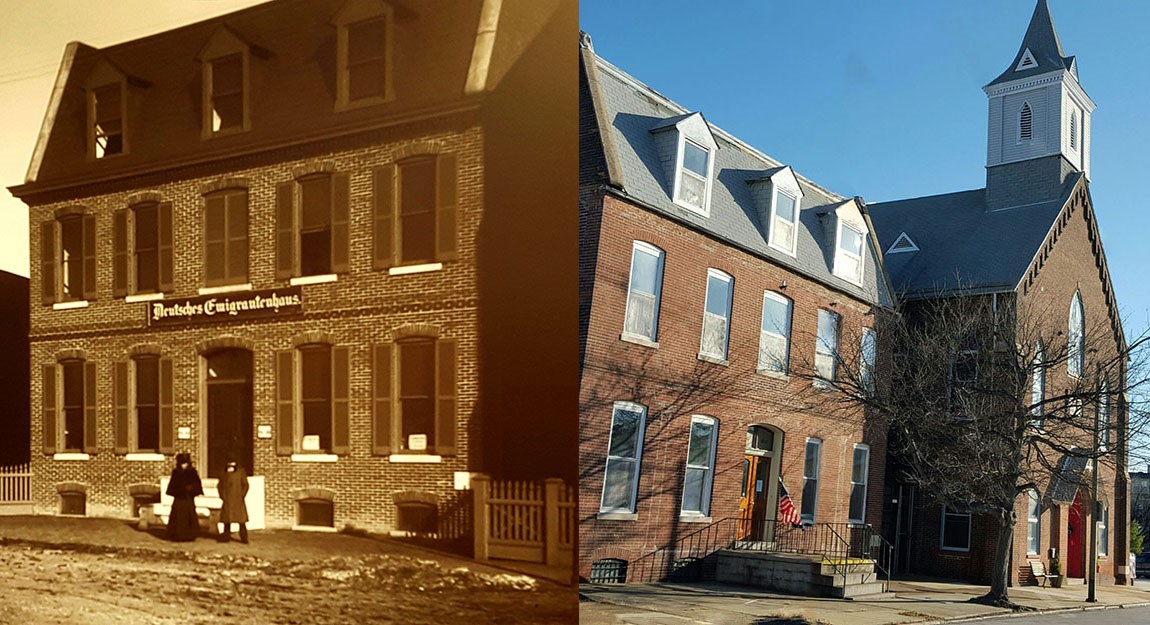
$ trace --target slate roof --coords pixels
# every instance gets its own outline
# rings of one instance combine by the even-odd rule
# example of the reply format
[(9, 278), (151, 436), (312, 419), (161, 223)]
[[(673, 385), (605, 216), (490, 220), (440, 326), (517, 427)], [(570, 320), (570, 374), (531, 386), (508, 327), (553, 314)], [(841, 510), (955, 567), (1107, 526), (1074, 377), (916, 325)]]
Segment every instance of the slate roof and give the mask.
[[(1019, 50), (1010, 66), (986, 87), (1049, 73), (1058, 69), (1065, 69), (1070, 71), (1078, 78), (1073, 56), (1069, 57), (1065, 56), (1047, 4), (1047, 0), (1039, 0)], [(1028, 48), (1037, 63), (1034, 68), (1018, 71), (1014, 71)]]
[(920, 251), (886, 254), (884, 261), (892, 286), (901, 297), (911, 298), (938, 295), (960, 289), (970, 292), (998, 292), (1015, 290), (1082, 174), (1076, 173), (1067, 178), (1059, 199), (1003, 209), (987, 210), (985, 189), (981, 189), (903, 200), (870, 204), (870, 213), (882, 249), (887, 250), (903, 231), (916, 243)]
[(748, 182), (763, 178), (784, 165), (749, 146), (715, 126), (709, 126), (719, 147), (715, 159), (709, 218), (673, 204), (673, 182), (667, 179), (652, 130), (673, 124), (692, 113), (595, 55), (600, 97), (593, 105), (602, 107), (599, 118), (605, 120), (604, 134), (611, 133), (613, 141), (603, 140), (605, 151), (614, 143), (623, 194), (664, 215), (840, 291), (872, 304), (892, 306), (892, 299), (878, 265), (876, 252), (868, 237), (864, 281), (861, 287), (832, 274), (833, 252), (825, 241), (823, 226), (814, 208), (840, 204), (850, 200), (797, 176), (804, 196), (801, 200), (796, 258), (767, 246), (766, 224), (762, 224)]

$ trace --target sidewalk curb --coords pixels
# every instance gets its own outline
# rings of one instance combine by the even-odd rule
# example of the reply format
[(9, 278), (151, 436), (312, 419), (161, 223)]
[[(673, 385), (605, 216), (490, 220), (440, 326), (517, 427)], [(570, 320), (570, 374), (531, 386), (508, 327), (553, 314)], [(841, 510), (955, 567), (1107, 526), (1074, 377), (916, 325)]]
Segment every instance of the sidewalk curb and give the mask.
[(1095, 605), (1065, 608), (1059, 608), (1037, 609), (1033, 611), (1024, 611), (1001, 614), (992, 614), (970, 617), (964, 617), (931, 621), (924, 621), (914, 625), (941, 625), (958, 623), (977, 622), (994, 619), (1011, 618), (1019, 618), (1043, 614), (1081, 612), (1120, 609), (1130, 609), (1146, 607), (1150, 607), (1150, 602), (1139, 602), (1141, 603)]

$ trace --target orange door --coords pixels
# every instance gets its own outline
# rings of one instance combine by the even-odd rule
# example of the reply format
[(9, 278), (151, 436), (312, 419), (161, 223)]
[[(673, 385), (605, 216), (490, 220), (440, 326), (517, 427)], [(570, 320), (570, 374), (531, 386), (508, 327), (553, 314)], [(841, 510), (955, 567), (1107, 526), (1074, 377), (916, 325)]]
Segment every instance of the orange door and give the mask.
[(740, 518), (738, 537), (740, 540), (749, 538), (755, 540), (763, 539), (764, 521), (768, 517), (768, 512), (766, 503), (768, 494), (770, 469), (770, 458), (747, 454), (744, 460), (744, 467), (743, 484), (739, 508)]

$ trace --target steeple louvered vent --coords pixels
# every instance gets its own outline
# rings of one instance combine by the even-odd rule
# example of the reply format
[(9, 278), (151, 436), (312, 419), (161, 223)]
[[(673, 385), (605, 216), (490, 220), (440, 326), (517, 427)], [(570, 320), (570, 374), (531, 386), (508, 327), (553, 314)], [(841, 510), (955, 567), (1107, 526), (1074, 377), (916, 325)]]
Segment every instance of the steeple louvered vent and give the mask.
[(1034, 68), (1038, 65), (1034, 57), (1029, 48), (1025, 50), (1023, 55), (1015, 69), (1015, 71), (1021, 71)]
[(919, 250), (918, 247), (905, 232), (902, 232), (893, 244), (887, 250), (886, 254), (909, 252), (914, 252)]
[(1019, 123), (1019, 133), (1020, 141), (1028, 141), (1032, 139), (1032, 111), (1029, 103), (1024, 102), (1020, 112)]

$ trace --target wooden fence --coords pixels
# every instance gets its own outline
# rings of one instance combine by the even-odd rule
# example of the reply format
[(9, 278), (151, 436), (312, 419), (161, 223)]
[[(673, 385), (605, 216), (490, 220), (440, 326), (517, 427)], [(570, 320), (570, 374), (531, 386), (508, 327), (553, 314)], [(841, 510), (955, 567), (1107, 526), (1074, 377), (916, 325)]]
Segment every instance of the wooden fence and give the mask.
[(474, 528), (474, 552), (476, 560), (503, 559), (540, 563), (557, 567), (570, 567), (573, 563), (576, 526), (575, 489), (564, 484), (561, 479), (553, 478), (542, 482), (493, 480), (485, 475), (472, 476)]
[(32, 513), (31, 476), (30, 465), (26, 463), (19, 465), (0, 466), (0, 514), (28, 514)]

